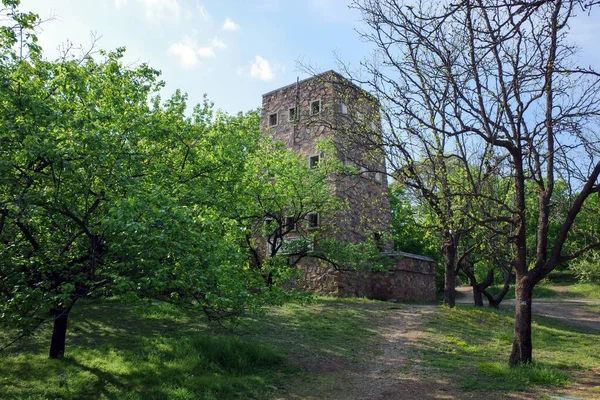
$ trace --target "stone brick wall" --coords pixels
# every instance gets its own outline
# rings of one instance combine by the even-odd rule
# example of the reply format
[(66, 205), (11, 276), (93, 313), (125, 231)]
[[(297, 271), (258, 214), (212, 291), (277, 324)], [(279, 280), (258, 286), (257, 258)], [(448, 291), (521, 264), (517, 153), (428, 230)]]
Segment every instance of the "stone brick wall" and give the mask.
[(338, 297), (363, 297), (381, 300), (410, 301), (434, 301), (436, 292), (435, 283), (435, 270), (433, 260), (421, 256), (399, 252), (394, 253), (386, 253), (382, 255), (390, 261), (390, 265), (382, 271), (353, 271), (324, 266), (315, 260), (303, 263), (304, 273), (304, 280), (297, 283), (300, 287), (313, 292)]

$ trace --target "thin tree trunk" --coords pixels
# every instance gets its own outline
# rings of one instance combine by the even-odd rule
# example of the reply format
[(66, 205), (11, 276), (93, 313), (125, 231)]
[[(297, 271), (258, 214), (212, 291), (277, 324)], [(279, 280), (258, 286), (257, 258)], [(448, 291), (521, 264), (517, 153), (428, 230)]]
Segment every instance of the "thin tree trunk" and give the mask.
[(73, 304), (72, 304), (66, 308), (61, 308), (54, 310), (54, 322), (49, 354), (49, 357), (55, 359), (63, 357), (65, 352), (66, 336), (69, 313)]
[(532, 359), (532, 346), (531, 329), (532, 307), (532, 296), (533, 286), (528, 276), (523, 276), (517, 272), (517, 276), (515, 289), (516, 297), (514, 332), (514, 340), (509, 362), (510, 366), (515, 366), (523, 364), (531, 363)]
[(447, 238), (444, 247), (444, 292), (443, 305), (453, 308), (455, 305), (455, 280), (456, 275), (455, 268), (456, 248), (453, 244), (452, 238)]

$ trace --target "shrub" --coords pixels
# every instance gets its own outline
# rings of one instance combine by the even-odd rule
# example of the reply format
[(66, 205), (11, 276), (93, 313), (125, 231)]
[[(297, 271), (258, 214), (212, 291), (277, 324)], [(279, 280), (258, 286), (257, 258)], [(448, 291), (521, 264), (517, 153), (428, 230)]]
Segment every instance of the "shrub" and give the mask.
[(591, 283), (600, 284), (600, 255), (596, 252), (588, 253), (586, 256), (579, 259), (572, 263), (570, 267), (578, 279), (582, 283)]

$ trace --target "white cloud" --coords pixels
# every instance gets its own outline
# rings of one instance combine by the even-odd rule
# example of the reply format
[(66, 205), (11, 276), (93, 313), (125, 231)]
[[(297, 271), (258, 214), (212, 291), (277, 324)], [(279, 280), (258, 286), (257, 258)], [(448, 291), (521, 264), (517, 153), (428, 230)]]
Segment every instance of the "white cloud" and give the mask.
[(158, 19), (169, 16), (179, 20), (181, 13), (181, 5), (179, 0), (138, 0), (139, 4), (140, 2), (145, 9), (146, 17), (150, 19)]
[(232, 31), (236, 31), (240, 29), (239, 25), (229, 18), (226, 18), (222, 27), (223, 30)]
[(210, 16), (207, 11), (204, 5), (198, 2), (197, 5), (197, 10), (199, 15), (202, 19), (206, 21), (210, 20)]
[(227, 47), (225, 43), (218, 38), (216, 37), (214, 37), (211, 42), (212, 47), (215, 48), (224, 49)]
[(197, 51), (200, 56), (204, 58), (216, 58), (216, 55), (212, 47), (203, 47), (205, 48), (201, 48), (197, 49)]
[(168, 50), (169, 53), (179, 58), (180, 63), (182, 67), (186, 69), (190, 69), (198, 66), (200, 63), (198, 56), (197, 46), (192, 39), (188, 37), (184, 37), (183, 41), (175, 43), (170, 46)]
[(118, 9), (123, 7), (127, 4), (128, 0), (114, 0), (115, 7)]
[(275, 75), (273, 70), (268, 60), (258, 55), (256, 55), (254, 60), (251, 64), (250, 69), (250, 77), (264, 81), (269, 81), (274, 79)]
[(169, 53), (178, 57), (182, 67), (186, 69), (190, 69), (200, 65), (200, 58), (208, 59), (212, 59), (216, 58), (215, 48), (223, 49), (226, 48), (225, 43), (215, 37), (211, 42), (211, 44), (205, 47), (199, 47), (196, 42), (192, 37), (185, 35), (182, 40), (171, 45), (168, 50)]

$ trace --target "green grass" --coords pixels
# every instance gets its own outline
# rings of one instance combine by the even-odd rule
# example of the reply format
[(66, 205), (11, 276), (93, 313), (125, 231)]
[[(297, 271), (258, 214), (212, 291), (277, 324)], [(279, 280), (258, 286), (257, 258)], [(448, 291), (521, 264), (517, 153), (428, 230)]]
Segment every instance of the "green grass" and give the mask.
[[(549, 281), (549, 282), (540, 283), (534, 288), (533, 297), (535, 299), (578, 300), (596, 301), (600, 299), (600, 285), (585, 283), (572, 283), (556, 282)], [(507, 300), (511, 300), (515, 299), (515, 294), (514, 285), (511, 286), (504, 299)], [(488, 290), (494, 295), (500, 292), (501, 286), (492, 287)]]
[[(569, 285), (566, 292), (559, 293), (556, 297), (558, 299), (567, 299), (594, 300), (600, 300), (600, 285), (588, 283), (580, 283), (573, 285)], [(557, 286), (563, 286), (558, 284), (557, 284)]]
[[(358, 371), (380, 354), (380, 329), (389, 323), (391, 314), (407, 306), (360, 299), (319, 298), (309, 304), (291, 304), (273, 309), (268, 315), (243, 317), (235, 334), (206, 323), (202, 315), (182, 311), (165, 304), (126, 303), (116, 300), (100, 302), (83, 302), (75, 307), (70, 319), (66, 356), (63, 360), (48, 360), (49, 325), (0, 355), (0, 398), (11, 399), (206, 399), (333, 398), (357, 386), (348, 370)], [(422, 370), (412, 370), (409, 364), (397, 367), (406, 374), (423, 374), (422, 380), (449, 376), (466, 390), (507, 392), (528, 389), (535, 385), (566, 385), (574, 371), (584, 371), (600, 366), (600, 337), (597, 333), (564, 325), (549, 319), (534, 317), (534, 365), (514, 369), (507, 366), (512, 339), (512, 312), (460, 306), (454, 309), (439, 308), (425, 318), (425, 338), (422, 342), (406, 344), (414, 355), (425, 362)], [(0, 344), (5, 343), (10, 335), (0, 332)]]
[[(47, 356), (51, 327), (46, 326), (33, 336), (0, 354), (0, 398), (16, 399), (267, 399), (283, 392), (302, 393), (308, 381), (327, 390), (337, 383), (331, 378), (303, 366), (333, 365), (342, 368), (355, 362), (371, 351), (377, 334), (369, 321), (374, 314), (384, 310), (385, 303), (362, 300), (347, 301), (326, 298), (304, 305), (291, 304), (274, 310), (268, 316), (242, 318), (238, 331), (232, 334), (216, 325), (208, 325), (202, 315), (182, 311), (165, 304), (142, 305), (111, 300), (103, 302), (82, 302), (74, 308), (70, 318), (65, 359), (51, 361)], [(10, 335), (0, 332), (0, 344), (5, 343)]]
[(78, 305), (71, 316), (66, 355), (63, 360), (50, 360), (47, 356), (47, 346), (49, 342), (49, 327), (21, 343), (18, 348), (3, 354), (0, 359), (0, 392), (4, 398), (33, 399), (60, 398), (65, 399), (98, 398), (151, 399), (228, 399), (263, 398), (274, 390), (270, 386), (285, 359), (284, 352), (271, 346), (242, 338), (211, 333), (200, 317), (185, 313), (163, 304), (157, 304), (146, 307), (110, 301), (103, 303), (86, 303)]
[(464, 389), (483, 391), (487, 390), (514, 391), (524, 390), (533, 385), (565, 385), (569, 383), (569, 377), (572, 371), (597, 368), (600, 363), (600, 338), (596, 332), (572, 327), (546, 318), (534, 317), (533, 330), (534, 363), (517, 368), (509, 368), (508, 361), (513, 335), (513, 315), (511, 311), (480, 309), (469, 306), (460, 306), (453, 309), (441, 308), (429, 321), (426, 328), (427, 335), (423, 343), (425, 359), (433, 366), (461, 382)]

